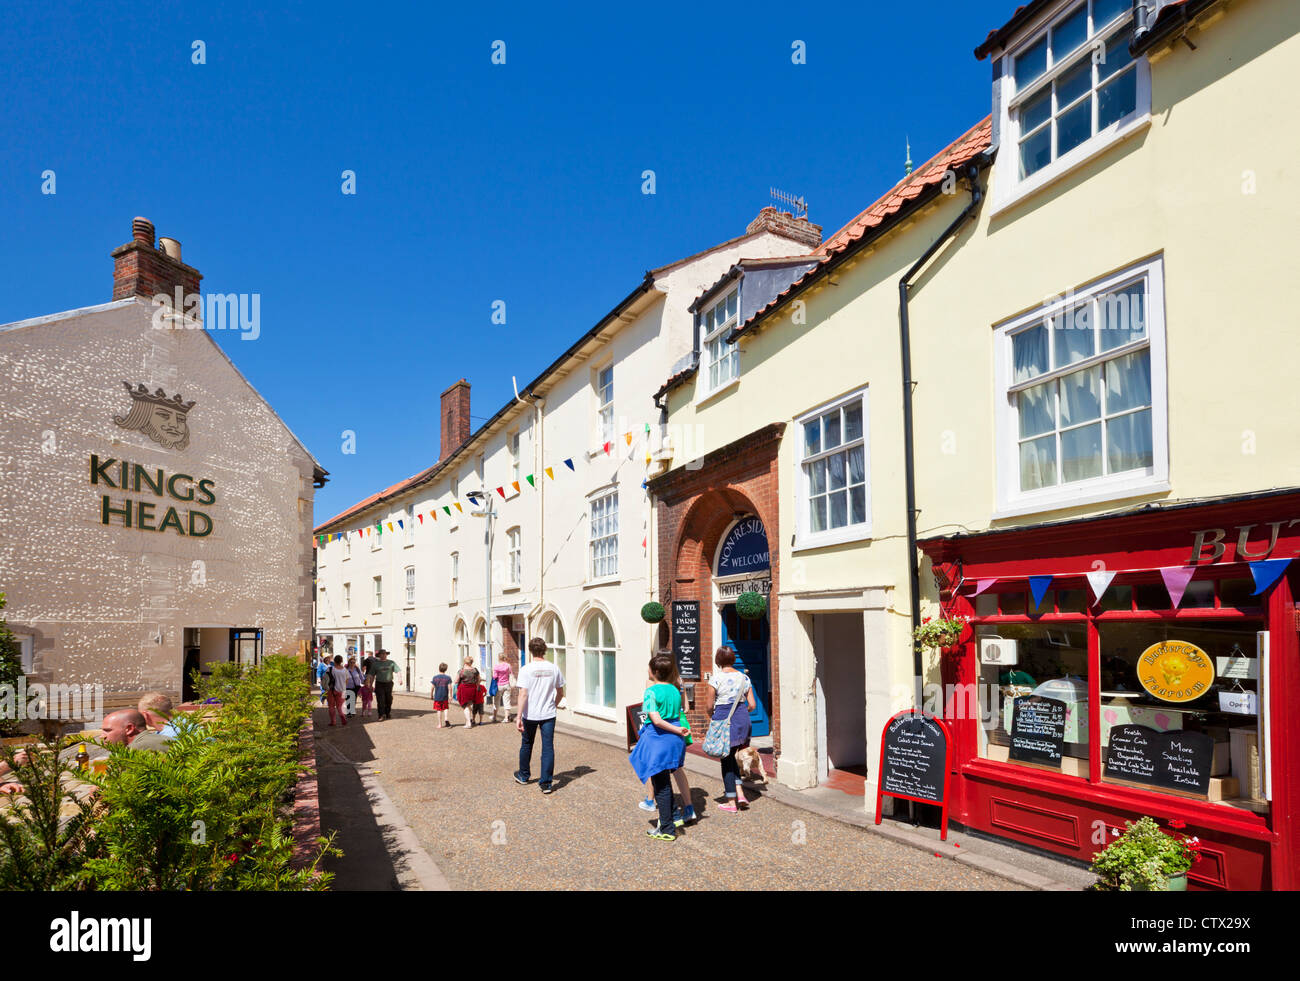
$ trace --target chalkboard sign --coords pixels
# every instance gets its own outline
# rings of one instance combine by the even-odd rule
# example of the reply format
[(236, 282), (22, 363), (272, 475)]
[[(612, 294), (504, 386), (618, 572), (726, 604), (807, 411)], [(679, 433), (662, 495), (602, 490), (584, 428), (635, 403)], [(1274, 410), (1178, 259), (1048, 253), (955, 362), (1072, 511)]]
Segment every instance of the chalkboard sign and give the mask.
[(1214, 739), (1209, 734), (1177, 730), (1163, 733), (1145, 726), (1129, 724), (1113, 727), (1110, 732), (1104, 772), (1106, 777), (1193, 795), (1207, 796), (1211, 774), (1214, 750)]
[(1030, 695), (1015, 698), (1010, 736), (1009, 759), (1060, 769), (1062, 760), (1066, 723), (1067, 704), (1063, 701), (1043, 696)]
[(947, 810), (945, 798), (946, 778), (950, 765), (949, 734), (946, 726), (941, 720), (912, 711), (896, 714), (886, 725), (882, 734), (875, 824), (881, 824), (881, 802), (884, 795), (939, 805), (941, 809), (941, 838), (946, 840)]
[(698, 601), (674, 601), (671, 605), (672, 648), (676, 661), (679, 674), (683, 680), (700, 681), (700, 662), (699, 653), (700, 631), (699, 609), (700, 605)]

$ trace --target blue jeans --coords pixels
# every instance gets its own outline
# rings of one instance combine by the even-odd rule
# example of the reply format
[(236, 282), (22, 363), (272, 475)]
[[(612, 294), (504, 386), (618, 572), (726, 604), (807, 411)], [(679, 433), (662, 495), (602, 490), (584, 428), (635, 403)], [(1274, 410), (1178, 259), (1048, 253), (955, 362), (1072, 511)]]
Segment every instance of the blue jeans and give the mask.
[(554, 765), (553, 735), (556, 719), (552, 718), (543, 720), (523, 719), (524, 730), (521, 740), (518, 776), (527, 781), (530, 777), (533, 746), (536, 732), (540, 727), (542, 748), (541, 753), (541, 772), (539, 784), (544, 789), (552, 784)]

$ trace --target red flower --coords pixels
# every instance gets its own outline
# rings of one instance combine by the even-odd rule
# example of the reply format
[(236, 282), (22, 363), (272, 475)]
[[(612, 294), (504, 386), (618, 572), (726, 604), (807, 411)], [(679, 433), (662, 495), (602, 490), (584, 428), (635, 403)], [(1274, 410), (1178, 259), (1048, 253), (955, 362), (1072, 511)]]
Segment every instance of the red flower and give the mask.
[(1176, 818), (1170, 820), (1169, 823), (1170, 827), (1176, 829), (1180, 830), (1186, 827), (1186, 822)]
[(239, 858), (238, 853), (232, 853), (227, 856), (227, 860), (232, 863), (238, 862)]

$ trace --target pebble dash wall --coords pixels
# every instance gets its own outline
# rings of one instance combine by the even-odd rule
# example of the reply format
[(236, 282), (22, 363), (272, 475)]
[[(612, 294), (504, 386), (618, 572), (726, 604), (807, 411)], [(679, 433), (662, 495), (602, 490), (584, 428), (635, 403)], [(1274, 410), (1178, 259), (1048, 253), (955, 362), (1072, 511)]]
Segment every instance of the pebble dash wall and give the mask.
[[(140, 298), (128, 298), (111, 304), (0, 327), (0, 590), (8, 594), (5, 615), (16, 634), (33, 637), (33, 681), (103, 685), (107, 697), (158, 688), (176, 695), (181, 689), (184, 628), (194, 626), (262, 628), (265, 653), (299, 654), (310, 642), (314, 462), (265, 401), (243, 380), (208, 332), (190, 320), (188, 329), (156, 329), (152, 304)], [(204, 506), (164, 496), (91, 484), (91, 454), (212, 482), (213, 502)], [(167, 448), (144, 434), (115, 424), (134, 404), (124, 382), (195, 401), (187, 416), (189, 445)], [(183, 526), (194, 507), (210, 517), (213, 531), (205, 537), (124, 527), (121, 517), (102, 524), (102, 498), (107, 493), (117, 509), (127, 500), (154, 504), (153, 525), (174, 505)], [(190, 483), (181, 479), (175, 486), (182, 496)]]

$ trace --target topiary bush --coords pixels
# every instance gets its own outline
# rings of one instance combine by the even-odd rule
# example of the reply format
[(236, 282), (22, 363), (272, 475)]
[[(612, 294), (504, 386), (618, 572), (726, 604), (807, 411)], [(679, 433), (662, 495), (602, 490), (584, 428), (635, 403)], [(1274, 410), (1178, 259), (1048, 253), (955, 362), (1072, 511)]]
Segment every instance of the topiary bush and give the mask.
[(767, 604), (766, 599), (762, 594), (752, 591), (747, 591), (737, 596), (736, 607), (737, 615), (742, 619), (753, 620), (761, 619), (767, 612)]
[(647, 603), (641, 608), (640, 615), (644, 622), (651, 623), (659, 623), (665, 618), (666, 612), (664, 606), (657, 602), (652, 601)]

